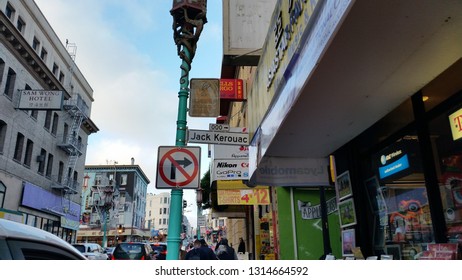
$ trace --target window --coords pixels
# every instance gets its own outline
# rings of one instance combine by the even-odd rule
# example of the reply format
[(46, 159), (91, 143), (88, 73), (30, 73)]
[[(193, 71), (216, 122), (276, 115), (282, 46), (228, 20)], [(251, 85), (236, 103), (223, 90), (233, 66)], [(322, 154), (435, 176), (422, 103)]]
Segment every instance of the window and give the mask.
[(18, 132), (16, 142), (14, 153), (14, 160), (19, 161), (21, 161), (23, 151), (24, 141), (24, 135)]
[(52, 129), (51, 133), (54, 135), (56, 135), (57, 131), (58, 124), (59, 120), (59, 115), (55, 112), (53, 116)]
[(40, 41), (34, 36), (32, 44), (32, 48), (38, 53), (39, 53), (40, 45)]
[(32, 119), (37, 120), (38, 116), (38, 112), (40, 111), (37, 110), (31, 110), (31, 115), (30, 113), (31, 118), (34, 118)]
[(37, 160), (39, 163), (38, 169), (38, 173), (42, 174), (44, 173), (45, 165), (46, 152), (47, 154), (46, 150), (42, 149), (40, 154), (37, 158)]
[(5, 64), (4, 60), (0, 58), (0, 85), (3, 80), (3, 76), (5, 65)]
[(56, 63), (53, 63), (53, 67), (52, 71), (55, 76), (59, 75), (58, 74), (59, 67), (58, 66)]
[(26, 152), (24, 160), (24, 165), (30, 167), (31, 163), (32, 155), (33, 151), (33, 147), (34, 143), (29, 138), (27, 141), (26, 148)]
[(4, 206), (4, 202), (6, 194), (6, 187), (3, 183), (3, 182), (0, 181), (0, 208), (3, 208)]
[(19, 32), (23, 33), (25, 29), (25, 25), (26, 25), (24, 21), (21, 17), (18, 17), (17, 24), (16, 26), (19, 31)]
[(120, 185), (126, 185), (127, 183), (127, 174), (122, 174), (120, 178), (121, 182)]
[(14, 88), (15, 84), (16, 74), (11, 68), (9, 68), (6, 82), (5, 87), (4, 94), (10, 98), (11, 99), (13, 99)]
[(160, 213), (158, 214), (162, 214), (162, 208), (160, 208)]
[(64, 164), (61, 160), (59, 163), (58, 179), (57, 177), (57, 179), (58, 183), (62, 183), (63, 172), (64, 168)]
[(13, 8), (9, 2), (8, 1), (5, 11), (6, 16), (11, 20), (15, 19), (14, 18), (15, 13), (15, 9)]
[(149, 211), (149, 217), (151, 217), (151, 211)]
[(42, 47), (41, 53), (40, 56), (43, 61), (46, 61), (47, 56), (47, 52), (45, 48)]
[(69, 125), (66, 123), (64, 123), (63, 138), (63, 142), (65, 143), (67, 142), (67, 138), (69, 129)]
[(46, 172), (46, 177), (51, 177), (52, 172), (53, 162), (54, 156), (50, 153), (49, 155), (48, 153), (48, 158)]
[(51, 121), (52, 111), (47, 111), (46, 114), (44, 128), (48, 130), (50, 129)]
[(6, 135), (7, 125), (4, 121), (0, 120), (0, 154), (3, 154), (3, 150), (5, 142)]
[(63, 84), (64, 82), (64, 73), (61, 71), (60, 70), (59, 79), (60, 83)]
[(167, 204), (167, 197), (164, 197), (164, 204)]
[(167, 214), (167, 208), (163, 208), (163, 214)]

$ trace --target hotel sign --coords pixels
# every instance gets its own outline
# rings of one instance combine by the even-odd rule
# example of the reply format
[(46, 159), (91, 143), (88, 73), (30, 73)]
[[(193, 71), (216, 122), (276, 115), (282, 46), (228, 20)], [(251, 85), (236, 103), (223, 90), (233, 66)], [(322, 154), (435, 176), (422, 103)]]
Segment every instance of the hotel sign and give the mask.
[(61, 110), (62, 108), (64, 96), (63, 91), (39, 90), (20, 90), (20, 99), (18, 109), (29, 110)]
[(460, 109), (458, 110), (449, 116), (449, 120), (452, 134), (452, 137), (454, 141), (459, 139), (462, 138), (462, 109)]

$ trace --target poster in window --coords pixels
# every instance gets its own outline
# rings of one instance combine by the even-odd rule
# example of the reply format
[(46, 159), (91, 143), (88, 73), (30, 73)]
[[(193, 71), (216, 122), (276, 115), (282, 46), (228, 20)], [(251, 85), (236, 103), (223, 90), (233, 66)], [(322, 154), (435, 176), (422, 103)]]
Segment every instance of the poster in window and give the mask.
[(353, 229), (342, 230), (342, 256), (353, 256), (354, 254), (352, 249), (356, 247), (355, 236), (355, 230)]
[(340, 225), (342, 228), (354, 225), (357, 223), (356, 220), (354, 202), (352, 198), (350, 198), (343, 201), (339, 202), (338, 206), (339, 214)]
[(338, 200), (339, 201), (340, 201), (351, 196), (352, 196), (352, 191), (351, 182), (350, 178), (349, 171), (345, 171), (336, 178), (336, 189)]

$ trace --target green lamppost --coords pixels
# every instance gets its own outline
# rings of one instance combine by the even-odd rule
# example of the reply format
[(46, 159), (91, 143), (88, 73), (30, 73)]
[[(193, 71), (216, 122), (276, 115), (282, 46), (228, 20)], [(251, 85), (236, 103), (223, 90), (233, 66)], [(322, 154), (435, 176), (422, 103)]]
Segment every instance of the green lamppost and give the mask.
[[(189, 94), (189, 71), (191, 68), (191, 64), (194, 57), (198, 40), (204, 25), (207, 21), (206, 16), (206, 0), (197, 0), (193, 1), (187, 0), (174, 0), (172, 9), (170, 12), (173, 17), (173, 21), (174, 41), (177, 47), (178, 56), (182, 59), (180, 85), (177, 125), (176, 138), (176, 146), (182, 147), (186, 145), (186, 133), (187, 123), (186, 119), (187, 113), (187, 102)], [(181, 232), (183, 195), (183, 190), (179, 187), (171, 190), (171, 199), (167, 243), (168, 249), (167, 256), (167, 260), (177, 260), (179, 257), (180, 244), (181, 240), (180, 236)]]

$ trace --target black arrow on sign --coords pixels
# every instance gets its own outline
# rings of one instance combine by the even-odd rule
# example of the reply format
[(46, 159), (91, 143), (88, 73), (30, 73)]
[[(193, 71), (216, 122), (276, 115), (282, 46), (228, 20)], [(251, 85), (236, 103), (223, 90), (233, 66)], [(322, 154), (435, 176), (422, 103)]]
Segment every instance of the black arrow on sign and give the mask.
[[(188, 159), (185, 156), (183, 160), (178, 160), (175, 162), (179, 165), (184, 167), (185, 168), (191, 164), (193, 163)], [(171, 166), (171, 174), (170, 179), (172, 180), (176, 179), (176, 166), (177, 165), (173, 164)]]

